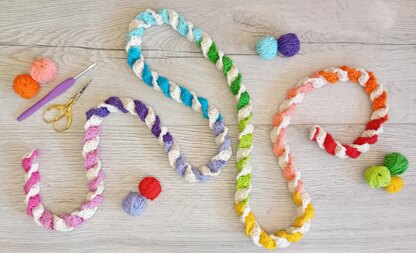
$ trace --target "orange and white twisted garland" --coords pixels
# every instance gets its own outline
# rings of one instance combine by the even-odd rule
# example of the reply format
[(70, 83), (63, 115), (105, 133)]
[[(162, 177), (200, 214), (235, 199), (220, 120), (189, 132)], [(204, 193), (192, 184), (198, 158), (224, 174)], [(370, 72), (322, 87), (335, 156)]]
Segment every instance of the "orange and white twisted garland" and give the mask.
[[(386, 101), (387, 97), (387, 93), (383, 89), (381, 84), (377, 82), (376, 78), (372, 72), (368, 72), (362, 69), (357, 69), (346, 66), (342, 66), (338, 68), (332, 67), (325, 70), (319, 71), (314, 74), (299, 81), (297, 85), (288, 92), (287, 98), (281, 105), (280, 110), (273, 123), (276, 126), (286, 127), (289, 122), (291, 113), (295, 108), (297, 103), (301, 102), (305, 94), (311, 91), (315, 88), (319, 88), (328, 83), (332, 84), (338, 81), (350, 81), (359, 83), (369, 95), (372, 102), (372, 106), (373, 112), (370, 120), (367, 124), (365, 131), (351, 144), (343, 144), (337, 141), (320, 126), (314, 126), (311, 130), (310, 139), (317, 142), (320, 148), (325, 149), (329, 154), (334, 155), (340, 158), (356, 158), (362, 153), (369, 151), (369, 145), (376, 143), (379, 134), (383, 132), (382, 124), (388, 120), (388, 109)], [(272, 132), (272, 140), (280, 130), (275, 127)], [(280, 123), (281, 116), (285, 116)]]
[(373, 73), (360, 69), (351, 68), (346, 66), (333, 67), (317, 72), (309, 77), (301, 79), (295, 87), (289, 90), (286, 98), (282, 103), (273, 119), (273, 128), (270, 134), (271, 139), (273, 143), (273, 151), (278, 159), (279, 164), (283, 171), (283, 174), (288, 183), (289, 190), (292, 194), (293, 200), (297, 207), (297, 216), (292, 226), (287, 229), (279, 231), (273, 234), (267, 234), (259, 225), (250, 209), (249, 205), (237, 204), (236, 209), (240, 216), (245, 222), (246, 226), (246, 233), (252, 238), (255, 243), (269, 249), (288, 247), (292, 242), (296, 242), (300, 240), (303, 233), (309, 232), (311, 219), (314, 215), (314, 211), (309, 194), (305, 191), (300, 171), (294, 166), (293, 159), (286, 141), (286, 129), (290, 122), (291, 117), (296, 107), (303, 99), (305, 95), (313, 90), (324, 86), (329, 83), (334, 83), (338, 81), (347, 81), (358, 82), (370, 96), (373, 106), (373, 112), (371, 119), (362, 135), (356, 139), (353, 144), (341, 144), (335, 140), (320, 127), (316, 126), (312, 128), (311, 139), (317, 141), (319, 146), (331, 154), (336, 155), (341, 158), (351, 157), (355, 159), (359, 154), (368, 151), (369, 145), (377, 142), (377, 135), (382, 132), (382, 125), (388, 118), (387, 114), (386, 93), (376, 79)]
[[(373, 112), (370, 121), (367, 123), (365, 131), (351, 144), (343, 144), (337, 141), (320, 126), (316, 126), (311, 129), (310, 135), (310, 139), (317, 142), (320, 148), (326, 150), (329, 154), (334, 155), (340, 158), (357, 158), (360, 154), (368, 151), (371, 144), (377, 143), (378, 135), (383, 132), (382, 124), (388, 120), (388, 109), (386, 101), (387, 99), (387, 94), (372, 72), (368, 72), (362, 69), (357, 69), (346, 66), (342, 66), (338, 68), (332, 68), (317, 72), (312, 78), (313, 80), (310, 78), (303, 80), (303, 85), (313, 82), (318, 86), (328, 83), (334, 83), (338, 81), (350, 81), (358, 83), (365, 88), (365, 91), (369, 94), (372, 105)], [(296, 100), (295, 96), (292, 101)], [(300, 90), (300, 94), (304, 93)]]

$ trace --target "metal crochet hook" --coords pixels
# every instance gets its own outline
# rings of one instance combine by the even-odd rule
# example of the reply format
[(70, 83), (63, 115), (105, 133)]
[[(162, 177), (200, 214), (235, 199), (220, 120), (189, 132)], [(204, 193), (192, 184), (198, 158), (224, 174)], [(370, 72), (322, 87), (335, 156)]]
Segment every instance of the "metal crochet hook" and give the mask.
[[(43, 118), (46, 123), (53, 123), (53, 127), (55, 131), (59, 132), (63, 132), (67, 130), (71, 126), (72, 122), (72, 116), (71, 111), (72, 107), (83, 93), (91, 82), (92, 80), (91, 78), (69, 101), (65, 104), (54, 104), (49, 106), (46, 110)], [(52, 119), (48, 120), (48, 113), (54, 110), (57, 111), (56, 116)], [(65, 118), (66, 119), (66, 123), (64, 128), (61, 128), (58, 126), (58, 122)]]
[(44, 105), (55, 98), (63, 93), (71, 87), (73, 86), (77, 79), (91, 69), (97, 64), (93, 63), (74, 77), (69, 78), (64, 81), (58, 85), (53, 89), (45, 96), (21, 114), (16, 120), (21, 121), (25, 119), (42, 107)]

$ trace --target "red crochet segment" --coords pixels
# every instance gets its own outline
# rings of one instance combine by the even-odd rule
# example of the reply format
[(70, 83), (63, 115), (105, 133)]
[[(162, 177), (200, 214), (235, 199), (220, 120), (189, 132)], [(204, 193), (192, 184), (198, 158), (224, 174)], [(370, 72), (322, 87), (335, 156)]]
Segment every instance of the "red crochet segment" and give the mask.
[[(370, 121), (366, 124), (366, 129), (360, 137), (356, 138), (353, 144), (341, 144), (345, 149), (345, 153), (348, 157), (357, 158), (361, 153), (366, 151), (366, 145), (376, 143), (378, 139), (378, 135), (382, 130), (382, 124), (388, 120), (387, 109), (387, 93), (382, 90), (382, 86), (377, 81), (375, 75), (371, 72), (367, 72), (346, 66), (342, 66), (338, 68), (346, 72), (347, 72), (348, 78), (351, 81), (362, 85), (372, 101), (372, 106), (373, 114)], [(321, 148), (325, 149), (330, 155), (336, 155), (337, 148), (340, 149), (340, 143), (335, 140), (330, 134), (325, 132), (321, 127), (315, 126), (311, 132), (311, 140), (318, 142)], [(339, 81), (339, 72), (335, 71), (327, 71), (323, 70), (318, 72), (312, 76), (316, 78), (323, 77), (328, 83), (332, 84)], [(368, 74), (368, 79), (364, 84), (359, 78), (366, 73)], [(378, 115), (383, 115), (384, 112), (385, 116), (378, 117)], [(324, 136), (324, 139), (319, 139), (320, 137)]]

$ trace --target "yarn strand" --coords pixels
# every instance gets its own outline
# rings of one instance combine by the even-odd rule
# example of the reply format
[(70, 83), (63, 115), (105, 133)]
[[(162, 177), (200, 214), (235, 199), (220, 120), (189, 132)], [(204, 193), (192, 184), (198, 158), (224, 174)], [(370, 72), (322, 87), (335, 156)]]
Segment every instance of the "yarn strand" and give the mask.
[[(288, 183), (289, 190), (292, 194), (293, 200), (298, 207), (298, 214), (292, 226), (277, 233), (278, 239), (274, 236), (267, 237), (263, 235), (263, 240), (267, 240), (270, 245), (278, 247), (287, 247), (290, 243), (299, 241), (303, 233), (309, 232), (311, 220), (314, 214), (314, 211), (309, 194), (305, 190), (299, 169), (294, 166), (293, 159), (286, 138), (286, 129), (290, 123), (290, 120), (298, 104), (301, 103), (305, 95), (316, 89), (324, 86), (329, 83), (334, 83), (338, 81), (349, 81), (357, 82), (365, 88), (366, 92), (370, 94), (370, 98), (373, 102), (373, 112), (371, 119), (362, 135), (355, 140), (353, 144), (342, 144), (337, 141), (320, 126), (314, 126), (311, 130), (310, 138), (318, 143), (319, 147), (326, 150), (329, 154), (334, 155), (340, 158), (356, 158), (362, 153), (368, 151), (370, 144), (374, 144), (377, 140), (377, 135), (382, 132), (381, 126), (388, 118), (387, 113), (386, 94), (381, 85), (376, 82), (373, 73), (360, 69), (356, 69), (345, 66), (338, 67), (340, 68), (332, 67), (316, 73), (299, 81), (297, 85), (288, 91), (286, 98), (282, 103), (273, 119), (273, 128), (269, 134), (273, 143), (273, 151), (278, 160), (279, 164), (283, 171), (284, 176)], [(249, 227), (256, 227), (256, 222), (250, 222)], [(257, 233), (261, 239), (263, 232), (257, 229)], [(242, 213), (247, 211), (242, 209)]]
[[(326, 150), (328, 154), (335, 155), (340, 158), (356, 158), (369, 150), (370, 145), (376, 143), (378, 139), (378, 135), (383, 132), (382, 124), (388, 120), (387, 94), (372, 72), (368, 72), (362, 69), (357, 69), (346, 66), (341, 66), (337, 68), (333, 67), (317, 72), (305, 81), (299, 84), (301, 88), (312, 84), (313, 88), (318, 88), (323, 86), (328, 83), (332, 84), (338, 81), (350, 81), (359, 83), (369, 95), (372, 105), (373, 112), (371, 118), (361, 136), (357, 137), (352, 144), (343, 144), (337, 141), (320, 126), (314, 126), (311, 130), (310, 135), (310, 139), (316, 142), (320, 148)], [(305, 93), (300, 89), (294, 89), (295, 96), (287, 99), (284, 103), (296, 105), (301, 102)], [(306, 88), (305, 91), (310, 92)]]
[(39, 153), (36, 149), (25, 156), (22, 161), (22, 166), (26, 172), (24, 190), (26, 194), (27, 214), (33, 217), (36, 223), (43, 226), (47, 229), (61, 231), (69, 231), (80, 225), (93, 216), (97, 210), (102, 201), (102, 195), (105, 189), (104, 182), (104, 174), (101, 168), (101, 163), (99, 159), (99, 146), (101, 127), (104, 118), (111, 113), (119, 111), (138, 116), (145, 124), (163, 147), (165, 152), (168, 156), (169, 163), (175, 170), (189, 182), (202, 182), (206, 181), (213, 176), (217, 176), (224, 167), (231, 156), (231, 146), (227, 128), (220, 119), (214, 123), (212, 129), (217, 141), (218, 149), (218, 154), (213, 157), (209, 163), (198, 168), (191, 166), (185, 159), (178, 144), (174, 140), (167, 128), (161, 125), (160, 118), (153, 112), (152, 108), (147, 106), (139, 100), (134, 100), (126, 98), (122, 99), (115, 97), (111, 97), (105, 101), (105, 103), (87, 112), (87, 121), (85, 125), (84, 146), (82, 151), (84, 159), (84, 167), (87, 172), (88, 186), (89, 192), (85, 201), (81, 206), (79, 210), (66, 215), (57, 216), (45, 208), (42, 203), (40, 193), (40, 181), (39, 164), (35, 161)]
[[(87, 131), (85, 138), (84, 154), (90, 191), (87, 202), (81, 206), (81, 210), (71, 214), (71, 220), (82, 222), (94, 214), (101, 199), (101, 194), (104, 189), (99, 161), (98, 136), (102, 119), (117, 108), (124, 112), (136, 113), (165, 147), (171, 165), (189, 181), (204, 181), (209, 177), (217, 175), (231, 155), (228, 130), (222, 123), (222, 117), (218, 110), (204, 98), (182, 86), (175, 83), (151, 70), (142, 53), (142, 43), (144, 30), (152, 26), (167, 24), (184, 37), (200, 47), (203, 55), (221, 71), (226, 78), (229, 89), (234, 96), (237, 104), (239, 132), (239, 140), (236, 156), (236, 166), (237, 170), (235, 194), (235, 210), (245, 227), (245, 233), (256, 245), (269, 249), (284, 248), (301, 239), (304, 233), (309, 231), (314, 211), (310, 196), (305, 190), (300, 171), (295, 165), (286, 140), (286, 129), (297, 105), (306, 94), (329, 83), (351, 80), (362, 85), (373, 103), (373, 113), (365, 131), (351, 144), (340, 144), (319, 126), (312, 128), (311, 139), (317, 142), (319, 146), (330, 154), (343, 158), (350, 157), (354, 158), (367, 151), (370, 144), (374, 144), (382, 130), (382, 125), (388, 118), (387, 113), (386, 94), (371, 72), (347, 67), (332, 68), (321, 71), (300, 81), (295, 87), (291, 89), (273, 119), (273, 128), (270, 134), (273, 145), (273, 152), (277, 158), (297, 209), (297, 213), (292, 225), (286, 229), (271, 233), (267, 233), (256, 220), (250, 206), (251, 178), (252, 169), (250, 159), (253, 146), (252, 102), (237, 67), (231, 59), (220, 50), (210, 36), (171, 9), (162, 9), (156, 12), (149, 9), (139, 14), (130, 24), (126, 49), (128, 56), (128, 63), (138, 77), (155, 90), (161, 92), (167, 97), (200, 113), (209, 121), (209, 126), (214, 132), (220, 153), (213, 158), (212, 164), (195, 169), (182, 160), (179, 151), (172, 152), (178, 145), (165, 143), (168, 133), (166, 129), (158, 126), (159, 120), (149, 108), (141, 109), (140, 102), (115, 99), (87, 113), (88, 120), (85, 127)], [(24, 159), (28, 179), (27, 184), (28, 213), (32, 215), (37, 223), (56, 230), (72, 229), (77, 223), (68, 222), (61, 217), (51, 218), (52, 214), (44, 208), (40, 200), (37, 164), (32, 162), (38, 153), (35, 151)]]
[[(298, 235), (298, 231), (304, 231), (299, 228), (294, 228), (292, 232), (295, 235), (284, 233), (278, 233), (278, 235), (268, 234), (263, 230), (255, 220), (254, 215), (251, 211), (249, 204), (249, 194), (251, 190), (250, 184), (252, 168), (250, 164), (250, 157), (253, 146), (252, 146), (254, 126), (251, 124), (252, 114), (252, 104), (250, 96), (242, 80), (242, 76), (239, 72), (237, 67), (232, 60), (217, 48), (216, 44), (207, 33), (203, 32), (200, 28), (196, 27), (173, 10), (169, 9), (162, 9), (157, 12), (149, 9), (141, 13), (130, 23), (128, 39), (126, 50), (128, 53), (128, 62), (137, 76), (154, 89), (162, 92), (168, 97), (197, 111), (202, 111), (203, 117), (206, 117), (206, 111), (210, 112), (210, 106), (207, 100), (203, 99), (204, 103), (201, 102), (201, 98), (194, 93), (181, 86), (178, 86), (164, 77), (159, 76), (156, 72), (150, 70), (150, 67), (145, 63), (141, 46), (144, 30), (154, 25), (169, 24), (172, 28), (190, 41), (196, 43), (201, 49), (202, 53), (209, 61), (215, 65), (217, 69), (223, 72), (227, 80), (228, 85), (237, 102), (239, 133), (239, 139), (236, 165), (238, 173), (236, 179), (235, 207), (240, 218), (241, 222), (246, 224), (245, 232), (251, 238), (256, 245), (270, 249), (286, 246), (288, 240), (294, 241)], [(303, 218), (309, 221), (309, 216)]]

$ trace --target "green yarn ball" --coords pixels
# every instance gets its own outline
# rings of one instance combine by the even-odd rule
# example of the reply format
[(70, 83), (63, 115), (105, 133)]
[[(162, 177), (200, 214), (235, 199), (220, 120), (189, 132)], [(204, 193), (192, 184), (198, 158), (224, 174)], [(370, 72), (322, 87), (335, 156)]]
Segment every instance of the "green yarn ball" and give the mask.
[(401, 154), (397, 152), (387, 154), (384, 159), (384, 166), (386, 166), (389, 170), (392, 176), (393, 175), (399, 175), (403, 173), (408, 169), (409, 165), (407, 158)]
[(364, 177), (366, 181), (371, 188), (379, 188), (384, 187), (390, 184), (391, 180), (391, 177), (390, 172), (388, 168), (384, 166), (379, 166), (373, 165), (375, 166), (371, 166), (365, 170), (364, 175)]

